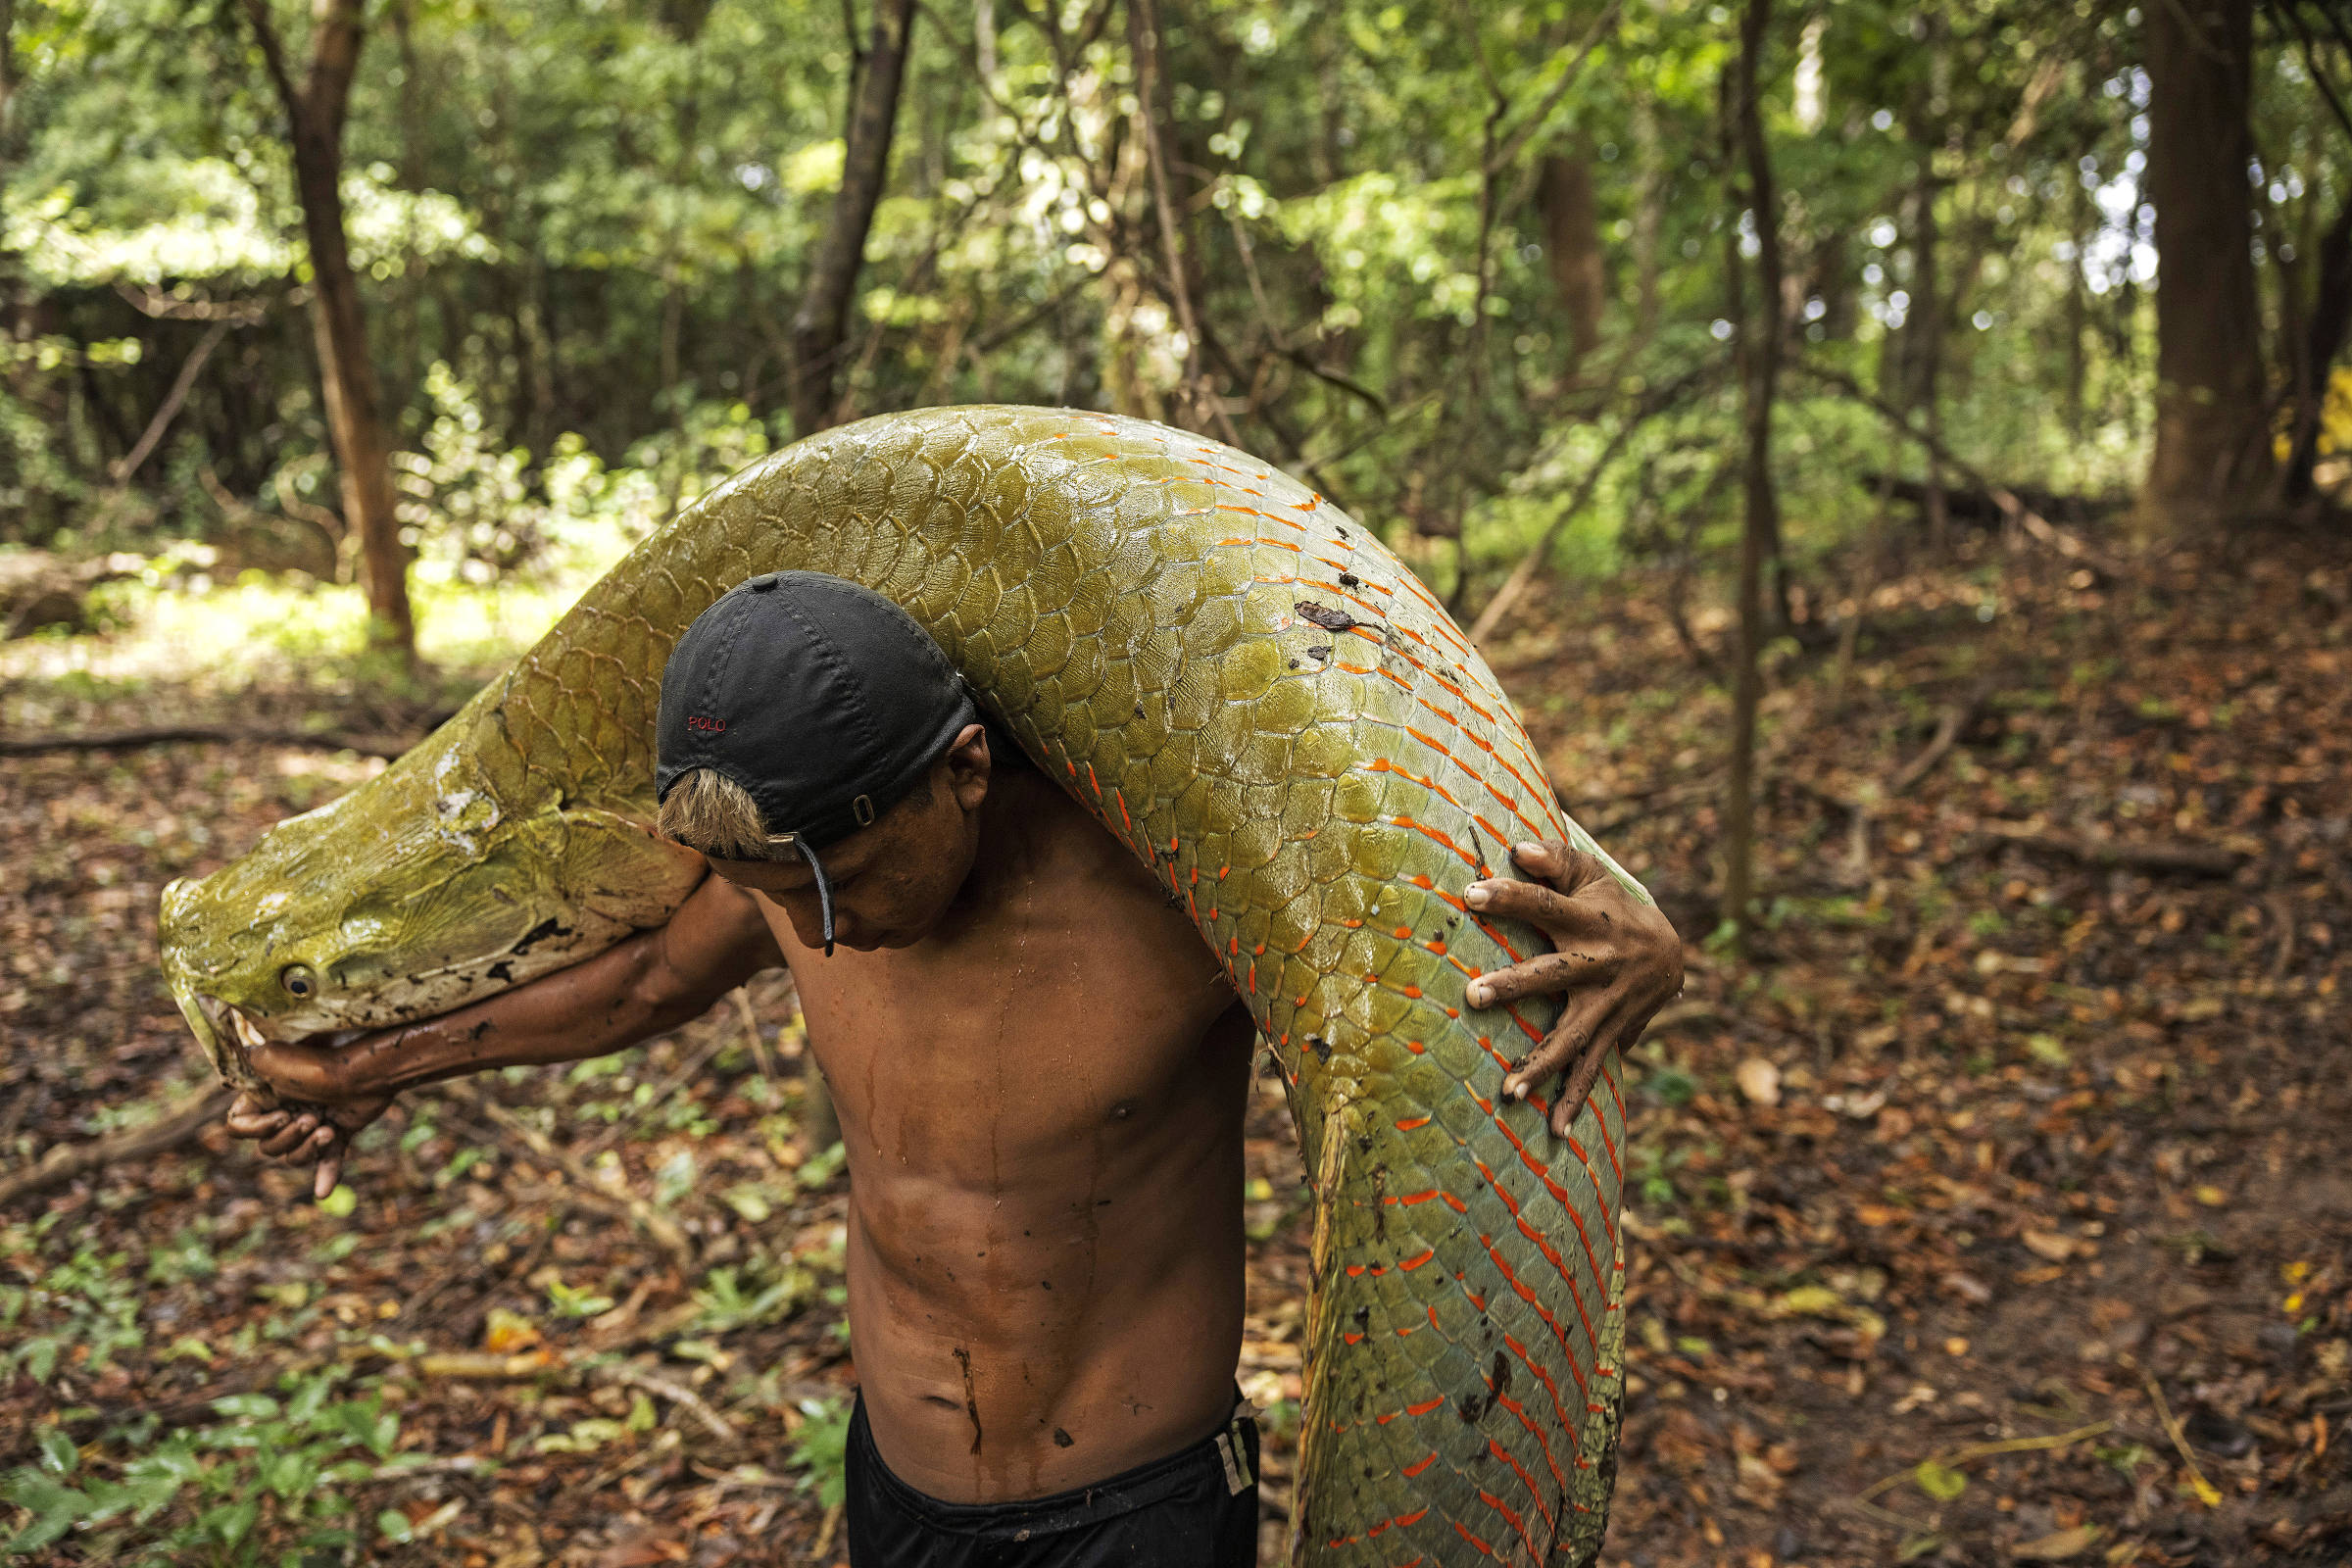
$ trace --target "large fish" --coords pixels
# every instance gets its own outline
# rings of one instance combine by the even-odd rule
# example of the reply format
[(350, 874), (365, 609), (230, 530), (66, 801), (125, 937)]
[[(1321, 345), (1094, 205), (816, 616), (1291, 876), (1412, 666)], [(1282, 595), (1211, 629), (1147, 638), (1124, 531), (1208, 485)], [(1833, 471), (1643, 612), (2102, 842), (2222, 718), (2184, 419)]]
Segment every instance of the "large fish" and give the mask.
[(736, 475), (627, 555), (533, 648), (425, 742), (352, 795), (277, 825), (237, 863), (163, 895), (164, 970), (183, 1013), (225, 1080), (252, 1085), (238, 1043), (311, 1038), (432, 1015), (567, 964), (667, 918), (703, 875), (699, 859), (651, 833), (654, 717), (661, 673), (675, 637), (729, 585), (758, 572), (797, 566), (844, 575), (888, 594), (925, 625), (1031, 756), (1164, 881), (1227, 969), (1281, 1066), (1314, 1187), (1313, 1267), (1292, 1559), (1336, 1568), (1592, 1562), (1606, 1525), (1621, 1399), (1623, 1098), (1611, 1068), (1564, 1139), (1547, 1133), (1542, 1097), (1508, 1102), (1499, 1082), (1551, 1022), (1551, 1004), (1467, 1010), (1465, 980), (1545, 948), (1532, 928), (1479, 918), (1459, 896), (1471, 880), (1511, 874), (1507, 844), (1535, 837), (1599, 851), (1561, 811), (1527, 736), (1490, 670), (1431, 594), (1371, 532), (1272, 466), (1182, 430), (1099, 414), (983, 406), (888, 415), (799, 442)]

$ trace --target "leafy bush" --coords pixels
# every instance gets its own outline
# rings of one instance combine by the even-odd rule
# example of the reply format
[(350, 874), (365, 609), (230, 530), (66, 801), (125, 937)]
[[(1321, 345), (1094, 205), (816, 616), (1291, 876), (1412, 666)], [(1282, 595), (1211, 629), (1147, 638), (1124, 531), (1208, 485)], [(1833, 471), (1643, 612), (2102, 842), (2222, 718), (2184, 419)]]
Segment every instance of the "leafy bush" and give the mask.
[(397, 1471), (398, 1419), (376, 1397), (335, 1398), (345, 1373), (333, 1369), (281, 1380), (283, 1398), (256, 1392), (213, 1400), (217, 1422), (161, 1435), (155, 1417), (145, 1415), (119, 1434), (137, 1457), (116, 1463), (100, 1457), (108, 1444), (80, 1448), (55, 1425), (38, 1434), (39, 1461), (0, 1477), (0, 1498), (29, 1515), (0, 1551), (25, 1555), (72, 1536), (86, 1559), (127, 1566), (195, 1565), (229, 1568), (361, 1546), (368, 1535), (345, 1489)]
[(835, 1397), (822, 1400), (808, 1399), (802, 1401), (801, 1412), (806, 1418), (792, 1436), (791, 1467), (802, 1472), (799, 1485), (802, 1492), (813, 1491), (820, 1506), (829, 1509), (842, 1502), (846, 1490), (846, 1449), (854, 1406), (849, 1399)]

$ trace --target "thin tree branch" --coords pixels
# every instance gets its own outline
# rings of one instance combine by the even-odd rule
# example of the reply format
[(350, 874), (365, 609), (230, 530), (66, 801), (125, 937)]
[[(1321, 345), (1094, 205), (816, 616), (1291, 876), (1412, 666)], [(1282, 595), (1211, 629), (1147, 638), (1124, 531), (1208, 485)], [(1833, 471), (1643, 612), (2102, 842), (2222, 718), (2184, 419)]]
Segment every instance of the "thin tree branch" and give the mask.
[(1562, 100), (1579, 75), (1589, 57), (1613, 31), (1623, 10), (1623, 0), (1613, 0), (1579, 44), (1560, 76), (1532, 115), (1490, 154), (1485, 171), (1490, 177), (1498, 173), (1514, 160)]
[(2307, 72), (2340, 126), (2348, 136), (2352, 136), (2352, 117), (2320, 67), (2314, 40), (2301, 16), (2299, 0), (2278, 0), (2275, 9), (2285, 18), (2297, 36)]
[(1701, 366), (1652, 391), (1636, 406), (1588, 471), (1569, 503), (1553, 515), (1536, 544), (1529, 549), (1469, 627), (1466, 636), (1475, 645), (1492, 632), (1532, 582), (1565, 524), (1589, 503), (1603, 475), (1637, 430), (1650, 418), (1670, 409), (1712, 372), (1714, 366)]
[(269, 0), (242, 0), (242, 7), (263, 54), (266, 67), (291, 122), (291, 130), (300, 135), (307, 108), (302, 92), (292, 78), (282, 47), (269, 11)]
[(232, 323), (225, 318), (214, 319), (185, 361), (167, 395), (131, 451), (112, 466), (112, 475), (118, 483), (133, 474), (161, 441), (191, 390), (206, 362), (223, 338)]
[[(152, 318), (220, 321), (237, 325), (254, 325), (266, 318), (271, 308), (271, 302), (259, 300), (214, 301), (181, 299), (145, 285), (117, 282), (116, 293), (134, 308)], [(297, 289), (295, 303), (303, 303), (309, 291)]]
[(329, 732), (255, 729), (228, 726), (183, 725), (107, 731), (0, 738), (0, 756), (18, 757), (69, 752), (116, 752), (172, 744), (222, 744), (292, 747), (333, 751), (347, 751), (387, 760), (397, 759), (416, 744), (413, 741)]

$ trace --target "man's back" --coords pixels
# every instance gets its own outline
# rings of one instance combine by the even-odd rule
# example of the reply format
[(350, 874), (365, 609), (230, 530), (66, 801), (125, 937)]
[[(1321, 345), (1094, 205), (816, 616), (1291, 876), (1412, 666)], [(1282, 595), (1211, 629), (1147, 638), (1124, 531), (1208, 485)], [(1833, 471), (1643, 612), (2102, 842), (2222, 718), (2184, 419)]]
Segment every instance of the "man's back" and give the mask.
[(819, 956), (767, 898), (760, 902), (796, 974), (811, 1044), (840, 1108), (852, 1184), (849, 1271), (853, 1343), (875, 1443), (892, 1470), (909, 1485), (950, 1502), (993, 1501), (1063, 1492), (1179, 1449), (1218, 1429), (1230, 1413), (1243, 1309), (1242, 1114), (1253, 1032), (1192, 926), (1128, 852), (1036, 772), (1014, 767), (998, 773), (974, 869), (946, 921), (913, 947)]

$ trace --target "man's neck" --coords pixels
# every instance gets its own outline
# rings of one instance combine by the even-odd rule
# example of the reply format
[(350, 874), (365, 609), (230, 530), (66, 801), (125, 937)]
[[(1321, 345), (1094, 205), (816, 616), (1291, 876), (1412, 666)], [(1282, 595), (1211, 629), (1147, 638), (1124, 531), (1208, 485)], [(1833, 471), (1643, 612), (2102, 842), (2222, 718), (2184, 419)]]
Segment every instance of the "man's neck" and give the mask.
[(972, 866), (953, 906), (956, 924), (982, 917), (1018, 889), (1035, 880), (1058, 859), (1070, 827), (1066, 812), (1054, 808), (1062, 804), (1062, 794), (1032, 766), (998, 767), (991, 775), (988, 794), (981, 806), (979, 841)]

